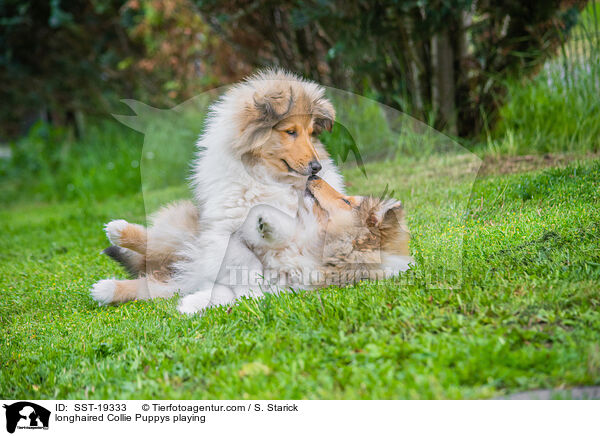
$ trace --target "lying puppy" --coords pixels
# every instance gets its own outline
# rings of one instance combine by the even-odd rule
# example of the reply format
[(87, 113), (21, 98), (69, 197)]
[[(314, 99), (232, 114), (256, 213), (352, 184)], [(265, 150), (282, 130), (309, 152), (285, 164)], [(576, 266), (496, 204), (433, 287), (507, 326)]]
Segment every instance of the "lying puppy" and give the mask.
[(398, 200), (356, 196), (347, 196), (338, 192), (318, 176), (311, 176), (307, 182), (306, 195), (307, 209), (300, 208), (295, 220), (276, 209), (262, 205), (254, 208), (241, 231), (245, 242), (262, 263), (263, 285), (271, 286), (271, 293), (287, 288), (314, 289), (331, 285), (343, 286), (365, 279), (379, 279), (390, 278), (407, 269), (412, 262), (409, 252), (410, 235), (406, 226), (402, 204)]
[[(408, 245), (410, 236), (406, 227), (402, 205), (396, 200), (342, 195), (317, 176), (313, 176), (308, 180), (304, 198), (295, 217), (264, 204), (253, 208), (243, 226), (233, 234), (211, 298), (204, 306), (227, 304), (244, 295), (259, 296), (266, 292), (275, 293), (292, 289), (316, 289), (331, 285), (343, 286), (364, 279), (381, 279), (388, 278), (408, 269), (412, 261)], [(103, 304), (132, 300), (171, 296), (177, 291), (168, 285), (173, 263), (186, 252), (175, 247), (196, 234), (197, 226), (185, 224), (192, 223), (198, 212), (191, 202), (182, 202), (162, 209), (155, 217), (153, 226), (146, 231), (145, 227), (119, 220), (107, 226), (109, 240), (115, 245), (106, 252), (139, 278), (132, 280), (104, 280), (97, 283), (92, 290), (93, 298)], [(251, 258), (239, 258), (238, 245), (246, 247), (253, 253)], [(145, 242), (152, 236), (156, 238), (154, 242)]]

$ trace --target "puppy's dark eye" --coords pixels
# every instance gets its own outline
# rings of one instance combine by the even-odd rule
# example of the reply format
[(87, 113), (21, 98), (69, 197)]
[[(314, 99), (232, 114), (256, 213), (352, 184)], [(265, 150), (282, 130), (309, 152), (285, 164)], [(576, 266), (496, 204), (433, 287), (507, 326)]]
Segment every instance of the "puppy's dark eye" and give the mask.
[(348, 206), (352, 206), (351, 204), (347, 199), (343, 198), (342, 197), (342, 201), (344, 201)]

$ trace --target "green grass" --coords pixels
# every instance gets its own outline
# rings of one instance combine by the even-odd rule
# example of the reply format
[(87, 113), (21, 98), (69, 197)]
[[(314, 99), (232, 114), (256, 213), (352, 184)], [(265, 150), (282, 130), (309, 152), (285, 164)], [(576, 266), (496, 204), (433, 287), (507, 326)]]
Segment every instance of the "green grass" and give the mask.
[[(148, 134), (144, 135), (111, 119), (93, 119), (87, 123), (84, 138), (75, 138), (69, 130), (42, 123), (36, 124), (27, 135), (9, 144), (12, 156), (8, 159), (0, 159), (0, 206), (26, 201), (79, 201), (90, 202), (103, 200), (118, 195), (130, 195), (140, 191), (140, 185), (147, 189), (155, 189), (184, 183), (189, 173), (189, 163), (192, 158), (196, 139), (204, 116), (203, 108), (193, 107), (200, 98), (190, 101), (188, 108), (197, 109), (183, 114), (173, 110), (157, 111), (144, 114), (142, 124)], [(144, 172), (144, 168), (152, 169)]]
[(12, 155), (10, 159), (0, 159), (0, 205), (6, 205), (21, 201), (71, 201), (75, 200), (94, 201), (112, 196), (116, 193), (130, 194), (139, 190), (140, 182), (139, 160), (143, 137), (137, 133), (113, 121), (90, 122), (84, 139), (76, 139), (70, 131), (45, 124), (39, 123), (32, 128), (28, 135), (10, 144)]
[[(459, 194), (443, 176), (410, 164), (401, 168), (390, 163), (368, 165), (368, 180), (357, 170), (346, 173), (353, 191), (380, 193), (384, 183), (406, 202), (418, 266), (401, 280), (382, 283), (363, 282), (352, 287), (242, 301), (231, 310), (211, 309), (202, 317), (181, 316), (176, 310), (176, 299), (129, 303), (114, 307), (98, 307), (89, 297), (89, 286), (99, 279), (124, 274), (98, 251), (107, 246), (100, 226), (111, 218), (144, 221), (144, 203), (153, 209), (169, 199), (187, 195), (185, 188), (154, 191), (144, 199), (139, 193), (99, 202), (74, 202), (50, 205), (20, 204), (0, 211), (1, 234), (0, 243), (0, 398), (487, 398), (528, 389), (600, 384), (600, 197), (600, 161), (572, 162), (569, 167), (481, 178), (474, 184), (464, 223), (465, 240), (461, 250), (463, 281), (461, 290), (430, 289), (424, 280), (430, 272), (429, 252), (446, 238), (439, 231), (437, 203)], [(455, 187), (469, 187), (469, 180), (449, 175)]]

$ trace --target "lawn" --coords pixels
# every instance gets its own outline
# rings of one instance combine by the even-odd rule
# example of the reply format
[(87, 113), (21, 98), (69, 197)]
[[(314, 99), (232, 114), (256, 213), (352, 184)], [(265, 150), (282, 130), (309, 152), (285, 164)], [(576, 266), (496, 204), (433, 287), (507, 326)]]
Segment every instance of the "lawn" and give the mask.
[[(46, 204), (21, 202), (0, 211), (1, 234), (0, 243), (0, 398), (323, 398), (368, 399), (489, 398), (530, 389), (600, 384), (600, 160), (591, 159), (570, 161), (566, 166), (505, 173), (486, 166), (471, 188), (471, 178), (420, 170), (419, 162), (406, 166), (389, 163), (367, 164), (368, 180), (356, 169), (345, 172), (353, 193), (380, 193), (382, 185), (388, 185), (406, 205), (413, 238), (412, 249), (418, 264), (409, 275), (383, 283), (363, 282), (351, 287), (241, 301), (231, 309), (216, 308), (194, 318), (178, 314), (175, 299), (135, 302), (113, 307), (98, 307), (89, 295), (89, 287), (98, 279), (125, 274), (99, 252), (107, 245), (101, 226), (112, 218), (143, 222), (146, 208), (153, 209), (167, 200), (187, 195), (185, 187), (156, 190), (147, 195), (129, 194), (96, 202), (86, 201)], [(462, 287), (436, 290), (425, 279), (438, 267), (433, 260), (437, 250), (461, 268)], [(464, 204), (466, 210), (454, 211), (460, 221), (439, 223), (447, 204)]]

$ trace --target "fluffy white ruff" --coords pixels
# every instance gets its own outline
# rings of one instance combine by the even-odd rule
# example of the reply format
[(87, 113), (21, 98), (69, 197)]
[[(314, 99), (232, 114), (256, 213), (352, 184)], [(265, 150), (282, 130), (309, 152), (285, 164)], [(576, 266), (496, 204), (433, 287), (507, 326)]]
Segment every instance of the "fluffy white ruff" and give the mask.
[[(268, 71), (232, 88), (217, 102), (213, 105), (207, 118), (204, 131), (197, 144), (198, 152), (193, 171), (192, 184), (197, 203), (202, 209), (202, 232), (208, 225), (231, 234), (240, 227), (252, 207), (259, 204), (267, 204), (293, 216), (296, 214), (299, 195), (303, 193), (306, 183), (306, 178), (298, 178), (295, 185), (289, 182), (278, 182), (271, 179), (261, 171), (250, 174), (248, 169), (241, 161), (241, 152), (246, 151), (240, 143), (238, 124), (240, 116), (254, 100), (255, 93), (277, 85), (282, 81), (290, 81), (297, 84), (301, 84), (303, 91), (313, 99), (319, 99), (324, 95), (324, 89), (314, 83), (305, 81), (291, 74)], [(322, 168), (319, 175), (340, 193), (344, 190), (343, 180), (331, 159), (322, 159)]]
[(114, 280), (107, 279), (109, 280), (102, 280), (94, 284), (91, 290), (91, 294), (93, 299), (99, 303), (99, 305), (105, 305), (113, 302), (116, 288), (116, 284)]

